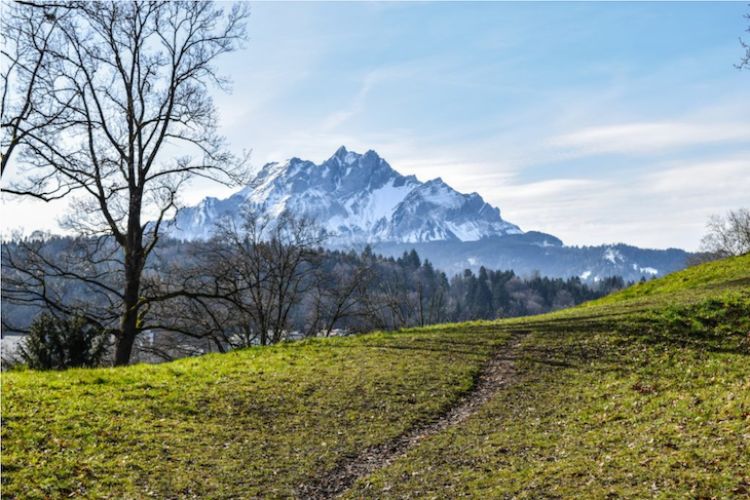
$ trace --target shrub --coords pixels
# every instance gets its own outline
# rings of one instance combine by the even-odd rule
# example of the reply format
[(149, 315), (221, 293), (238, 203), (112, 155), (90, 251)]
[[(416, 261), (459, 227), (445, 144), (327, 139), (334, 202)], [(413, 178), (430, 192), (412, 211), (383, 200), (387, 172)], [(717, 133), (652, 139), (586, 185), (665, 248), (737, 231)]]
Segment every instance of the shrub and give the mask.
[(107, 351), (107, 333), (78, 314), (67, 318), (58, 318), (48, 313), (42, 313), (35, 319), (30, 328), (28, 336), (20, 343), (18, 350), (18, 359), (30, 368), (45, 370), (78, 367), (91, 367), (99, 365)]

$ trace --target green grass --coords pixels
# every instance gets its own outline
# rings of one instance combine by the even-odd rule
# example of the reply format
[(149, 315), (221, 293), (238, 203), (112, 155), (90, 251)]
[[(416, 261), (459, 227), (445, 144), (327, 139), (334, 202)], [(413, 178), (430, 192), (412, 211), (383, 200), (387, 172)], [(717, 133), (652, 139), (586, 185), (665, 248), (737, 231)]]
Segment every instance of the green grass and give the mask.
[(718, 262), (641, 286), (646, 296), (629, 291), (571, 311), (504, 323), (508, 329), (522, 326), (532, 333), (524, 339), (518, 380), (467, 421), (422, 443), (395, 463), (358, 482), (347, 497), (505, 498), (576, 497), (609, 498), (722, 498), (750, 495), (750, 291), (744, 284), (750, 276), (750, 257), (726, 261), (728, 272)]
[(349, 497), (614, 497), (724, 497), (750, 494), (750, 255), (692, 268), (573, 309), (542, 316), (494, 322), (439, 326), (390, 334), (379, 333), (353, 338), (308, 341), (189, 359), (163, 365), (59, 372), (19, 372), (2, 374), (3, 495), (9, 498), (104, 497), (282, 497), (291, 495), (301, 482), (331, 470), (335, 464), (374, 444), (385, 442), (418, 424), (434, 418), (466, 391), (493, 350), (507, 340), (511, 331), (526, 330), (516, 380), (469, 419), (422, 442), (401, 459), (354, 484)]
[(503, 341), (503, 336), (478, 323), (466, 329), (434, 328), (417, 333), (375, 334), (354, 338), (306, 341), (200, 357), (159, 365), (140, 365), (123, 368), (11, 373), (2, 375), (3, 491), (5, 497), (41, 498), (69, 496), (136, 498), (147, 496), (287, 496), (305, 479), (330, 469), (338, 460), (370, 445), (391, 439), (409, 428), (436, 415), (468, 389), (495, 344)]
[(663, 304), (665, 301), (682, 302), (698, 299), (718, 293), (722, 290), (735, 289), (750, 289), (750, 255), (732, 257), (689, 268), (672, 274), (665, 277), (637, 284), (624, 290), (585, 304), (586, 307), (626, 302)]

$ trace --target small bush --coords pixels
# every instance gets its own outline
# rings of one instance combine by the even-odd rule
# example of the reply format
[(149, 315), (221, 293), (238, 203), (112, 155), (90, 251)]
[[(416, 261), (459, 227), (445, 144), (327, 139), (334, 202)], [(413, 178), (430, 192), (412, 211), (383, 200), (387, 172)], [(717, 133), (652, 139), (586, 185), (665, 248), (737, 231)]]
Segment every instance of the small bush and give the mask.
[(48, 370), (53, 369), (63, 369), (75, 367), (92, 367), (100, 364), (107, 350), (107, 336), (105, 332), (82, 317), (77, 315), (67, 318), (58, 318), (48, 313), (43, 313), (35, 319), (30, 328), (28, 336), (20, 343), (18, 350), (18, 360), (32, 369)]

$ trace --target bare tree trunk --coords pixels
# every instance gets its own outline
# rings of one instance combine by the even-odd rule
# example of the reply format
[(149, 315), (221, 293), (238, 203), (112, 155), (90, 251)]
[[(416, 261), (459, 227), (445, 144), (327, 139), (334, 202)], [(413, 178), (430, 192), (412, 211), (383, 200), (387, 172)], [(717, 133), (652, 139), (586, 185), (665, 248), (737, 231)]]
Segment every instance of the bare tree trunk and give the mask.
[(123, 311), (122, 315), (119, 335), (117, 339), (117, 343), (114, 364), (117, 366), (128, 364), (132, 351), (135, 339), (139, 332), (139, 300), (141, 280), (141, 275), (140, 271), (141, 265), (138, 256), (133, 256), (129, 251), (125, 261), (125, 271), (126, 279), (125, 288), (123, 296)]
[(117, 366), (127, 365), (130, 359), (136, 335), (137, 335), (137, 311), (132, 310), (126, 310), (123, 314), (121, 325), (121, 330), (117, 342), (114, 364)]

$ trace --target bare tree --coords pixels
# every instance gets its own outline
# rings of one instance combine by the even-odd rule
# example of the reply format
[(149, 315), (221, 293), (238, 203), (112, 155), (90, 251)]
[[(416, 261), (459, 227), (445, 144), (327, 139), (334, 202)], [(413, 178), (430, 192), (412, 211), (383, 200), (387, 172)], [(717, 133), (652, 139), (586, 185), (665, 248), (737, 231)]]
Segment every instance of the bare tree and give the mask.
[(79, 2), (55, 23), (59, 38), (48, 50), (49, 62), (44, 63), (57, 90), (51, 98), (65, 107), (65, 122), (58, 125), (65, 133), (43, 129), (27, 132), (23, 160), (37, 173), (11, 187), (14, 192), (50, 199), (69, 192), (77, 193), (76, 212), (69, 217), (66, 226), (88, 237), (107, 237), (116, 243), (118, 252), (110, 257), (118, 263), (121, 279), (116, 290), (100, 280), (90, 279), (90, 285), (106, 289), (119, 305), (115, 364), (128, 364), (136, 336), (143, 331), (150, 302), (159, 298), (142, 296), (143, 272), (161, 234), (163, 223), (175, 213), (181, 188), (195, 176), (230, 184), (244, 180), (244, 163), (228, 153), (223, 138), (216, 134), (217, 120), (208, 85), (226, 88), (227, 81), (216, 73), (215, 58), (236, 49), (245, 36), (244, 22), (248, 12), (244, 4), (235, 4), (227, 9), (210, 2), (131, 2)]
[[(744, 51), (744, 53), (740, 60), (740, 62), (736, 65), (738, 69), (750, 69), (750, 43), (745, 42), (741, 37), (739, 41)], [(743, 15), (748, 20), (749, 24), (748, 29), (747, 27), (746, 32), (750, 33), (750, 13)]]
[(4, 174), (14, 152), (22, 145), (30, 134), (40, 133), (42, 129), (63, 125), (67, 101), (59, 102), (51, 68), (53, 46), (59, 42), (60, 34), (58, 28), (60, 20), (66, 16), (71, 6), (23, 2), (9, 2), (4, 4), (0, 26), (0, 39), (3, 47), (0, 53), (0, 78), (2, 82), (2, 94), (0, 98), (0, 125), (2, 132), (0, 143), (0, 175)]
[(413, 276), (414, 269), (406, 269), (394, 263), (387, 263), (380, 271), (374, 280), (374, 286), (370, 288), (363, 299), (368, 320), (372, 328), (392, 330), (419, 324), (420, 299), (425, 296), (419, 292), (424, 292)]
[(309, 219), (285, 212), (275, 217), (248, 209), (240, 223), (228, 218), (220, 222), (211, 241), (199, 246), (190, 263), (182, 265), (176, 263), (162, 275), (160, 298), (153, 303), (159, 307), (154, 321), (145, 323), (143, 328), (176, 332), (194, 338), (212, 338), (218, 349), (244, 347), (256, 344), (265, 345), (279, 342), (289, 330), (292, 309), (299, 304), (304, 294), (314, 286), (320, 245), (326, 235)]
[(320, 270), (315, 277), (315, 284), (313, 302), (309, 307), (312, 317), (307, 330), (307, 336), (314, 336), (320, 333), (328, 337), (343, 320), (367, 316), (364, 306), (369, 287), (375, 275), (371, 266), (364, 262), (350, 267), (339, 262), (331, 271)]
[(311, 284), (309, 280), (315, 269), (312, 262), (316, 255), (315, 248), (321, 244), (325, 236), (310, 219), (285, 212), (274, 218), (267, 214), (260, 214), (251, 210), (247, 212), (240, 227), (228, 220), (219, 225), (216, 235), (219, 240), (229, 244), (233, 252), (236, 274), (245, 286), (235, 287), (243, 292), (237, 301), (246, 313), (261, 345), (280, 341), (288, 326), (290, 311), (299, 301), (302, 295)]
[(226, 348), (235, 348), (250, 345), (253, 337), (238, 311), (238, 298), (245, 290), (246, 285), (236, 271), (238, 262), (231, 246), (215, 238), (205, 242), (193, 242), (189, 244), (187, 252), (176, 257), (172, 255), (153, 266), (153, 271), (144, 282), (143, 295), (154, 298), (149, 302), (149, 316), (143, 327), (153, 333), (148, 350), (164, 359), (171, 359), (175, 353), (180, 354), (179, 345), (200, 344), (207, 340), (218, 352), (225, 352)]
[(741, 255), (750, 252), (750, 210), (743, 208), (730, 211), (724, 216), (718, 215), (711, 216), (707, 224), (708, 233), (703, 238), (701, 244), (701, 250), (720, 258), (735, 255)]
[(414, 275), (417, 303), (417, 323), (421, 326), (442, 322), (445, 318), (447, 299), (445, 291), (448, 287), (447, 280), (445, 282), (442, 274), (436, 272), (429, 261), (425, 260), (424, 264), (415, 271)]

